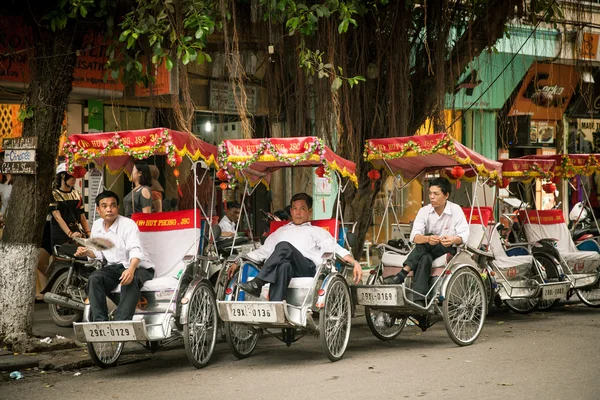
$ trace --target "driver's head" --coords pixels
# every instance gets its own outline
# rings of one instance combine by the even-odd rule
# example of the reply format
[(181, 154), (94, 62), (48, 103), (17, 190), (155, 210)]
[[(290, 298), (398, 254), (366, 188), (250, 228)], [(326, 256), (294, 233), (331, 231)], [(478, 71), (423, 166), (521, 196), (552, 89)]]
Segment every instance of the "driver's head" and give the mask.
[(235, 202), (227, 202), (227, 209), (226, 214), (227, 218), (236, 224), (238, 220), (240, 215), (240, 211), (241, 207), (239, 203)]
[(110, 223), (111, 223), (117, 219), (119, 211), (119, 198), (117, 194), (111, 191), (104, 191), (97, 195), (95, 200), (97, 211), (101, 218)]
[(432, 180), (429, 185), (429, 199), (432, 206), (437, 209), (439, 207), (445, 207), (445, 204), (448, 199), (451, 192), (451, 185), (447, 178), (439, 177)]
[(305, 193), (297, 193), (292, 197), (291, 202), (291, 206), (290, 213), (292, 220), (294, 224), (299, 225), (309, 221), (312, 213), (312, 208), (313, 200), (311, 196)]

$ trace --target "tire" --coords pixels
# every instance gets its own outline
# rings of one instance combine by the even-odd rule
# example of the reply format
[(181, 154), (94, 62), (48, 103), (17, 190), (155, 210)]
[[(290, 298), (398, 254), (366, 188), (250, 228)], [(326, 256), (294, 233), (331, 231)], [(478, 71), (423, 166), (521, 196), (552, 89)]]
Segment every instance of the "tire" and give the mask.
[(183, 335), (185, 350), (189, 360), (194, 367), (198, 368), (202, 368), (208, 365), (211, 359), (215, 346), (218, 327), (218, 316), (215, 295), (210, 283), (206, 281), (201, 281), (194, 289), (189, 300), (187, 322), (183, 328)]
[[(83, 313), (80, 311), (71, 309), (54, 304), (48, 304), (49, 315), (56, 325), (62, 327), (72, 327), (73, 323), (81, 321)], [(64, 293), (71, 294), (68, 290), (66, 283), (68, 275), (68, 269), (61, 274), (57, 278), (54, 282), (50, 291), (56, 294)], [(82, 291), (83, 291), (82, 282), (80, 282), (81, 278), (74, 273), (72, 278), (76, 285), (72, 285), (72, 287), (76, 287)], [(75, 298), (83, 303), (84, 298)], [(84, 296), (81, 294), (75, 294), (75, 296)]]
[[(487, 306), (487, 313), (489, 314), (491, 308), (494, 304), (496, 299), (495, 299), (497, 295), (496, 291), (492, 285), (492, 280), (490, 276), (488, 271), (484, 271), (482, 274), (482, 279), (484, 280), (483, 284), (486, 292)], [(485, 273), (485, 278), (484, 276)]]
[[(374, 310), (370, 306), (365, 306), (365, 316), (367, 324), (369, 328), (375, 337), (383, 341), (389, 341), (395, 339), (401, 332), (405, 326), (407, 319), (405, 316), (399, 318), (382, 311)], [(377, 280), (377, 275), (370, 275), (367, 281), (367, 285), (374, 285)]]
[(326, 290), (323, 307), (319, 313), (319, 326), (320, 340), (322, 349), (330, 361), (337, 361), (342, 358), (346, 349), (349, 340), (351, 324), (351, 315), (352, 305), (349, 290), (343, 278), (339, 274), (332, 277)]
[(508, 299), (504, 300), (504, 304), (512, 311), (519, 314), (528, 314), (532, 312), (538, 308), (541, 301), (539, 298), (519, 298), (517, 299)]
[[(534, 255), (535, 259), (544, 267), (547, 281), (552, 282), (558, 282), (562, 280), (556, 266), (557, 262), (554, 257), (547, 255), (543, 253), (539, 253)], [(540, 300), (538, 304), (538, 310), (543, 311), (549, 310), (557, 305), (560, 301), (560, 299), (555, 299), (553, 300)]]
[(487, 311), (487, 301), (485, 288), (480, 275), (473, 270), (467, 267), (463, 267), (452, 273), (447, 284), (442, 307), (443, 317), (447, 332), (450, 337), (457, 345), (464, 346), (471, 345), (478, 337), (484, 324)]
[(98, 366), (102, 368), (107, 368), (115, 366), (122, 352), (124, 346), (124, 342), (104, 342), (100, 343), (87, 343), (87, 349), (90, 356), (94, 363)]
[(590, 307), (595, 308), (600, 308), (600, 288), (595, 288), (589, 289), (576, 289), (576, 294), (584, 304)]
[(229, 322), (224, 322), (224, 328), (227, 342), (231, 351), (236, 358), (241, 359), (249, 357), (252, 353), (257, 345), (259, 334), (257, 330), (249, 326), (241, 324)]

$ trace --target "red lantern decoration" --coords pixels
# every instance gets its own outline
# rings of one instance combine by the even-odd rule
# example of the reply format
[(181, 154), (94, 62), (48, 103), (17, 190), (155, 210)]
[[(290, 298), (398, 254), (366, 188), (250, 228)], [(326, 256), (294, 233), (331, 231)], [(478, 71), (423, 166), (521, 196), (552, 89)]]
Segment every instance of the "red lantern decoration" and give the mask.
[(227, 179), (227, 175), (224, 169), (223, 170), (222, 168), (217, 171), (216, 176), (220, 181), (226, 181)]
[(375, 181), (377, 181), (381, 176), (380, 172), (378, 170), (374, 169), (370, 171), (369, 171), (367, 175), (371, 181), (372, 185), (372, 190), (374, 190)]
[(509, 186), (510, 180), (507, 178), (502, 178), (502, 182), (499, 186), (499, 188), (505, 189), (506, 188)]
[(174, 174), (175, 178), (178, 178), (180, 174), (178, 170), (179, 169), (174, 169), (173, 172), (173, 176)]
[(228, 184), (224, 182), (220, 184), (220, 188), (223, 190), (226, 190), (228, 188)]
[(460, 180), (465, 173), (465, 171), (463, 167), (459, 166), (454, 166), (451, 171), (452, 176), (457, 180), (456, 185), (457, 188), (460, 188)]
[(544, 192), (549, 194), (554, 193), (556, 189), (556, 185), (552, 183), (546, 183), (542, 185), (542, 190), (543, 188)]
[(322, 178), (325, 174), (325, 167), (322, 165), (320, 165), (320, 166), (316, 168), (315, 173), (318, 177)]

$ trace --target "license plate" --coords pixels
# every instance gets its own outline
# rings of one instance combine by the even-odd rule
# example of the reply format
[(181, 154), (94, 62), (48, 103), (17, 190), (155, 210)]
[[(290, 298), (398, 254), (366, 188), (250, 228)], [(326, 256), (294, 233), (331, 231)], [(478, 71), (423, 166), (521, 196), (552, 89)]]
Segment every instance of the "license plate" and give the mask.
[(117, 325), (112, 325), (109, 323), (104, 324), (86, 324), (82, 326), (87, 342), (108, 342), (131, 341), (135, 341), (136, 337), (134, 329), (132, 324), (124, 323), (120, 323)]
[(567, 292), (569, 288), (569, 283), (564, 285), (555, 285), (547, 287), (543, 287), (542, 298), (544, 300), (552, 300), (566, 297)]
[(276, 310), (274, 306), (269, 304), (228, 304), (227, 307), (230, 321), (247, 322), (276, 322), (277, 320)]
[(362, 305), (402, 305), (398, 303), (398, 296), (396, 288), (358, 288), (357, 291), (358, 303)]

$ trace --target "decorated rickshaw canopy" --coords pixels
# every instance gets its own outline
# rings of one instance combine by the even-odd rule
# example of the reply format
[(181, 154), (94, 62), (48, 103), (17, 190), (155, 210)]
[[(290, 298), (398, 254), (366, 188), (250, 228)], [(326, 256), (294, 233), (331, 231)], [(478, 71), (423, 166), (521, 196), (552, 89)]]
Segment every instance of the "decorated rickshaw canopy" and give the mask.
[(547, 180), (551, 180), (554, 176), (556, 161), (552, 159), (532, 159), (530, 155), (525, 158), (520, 158), (499, 160), (502, 164), (502, 172), (504, 178), (527, 181), (537, 178)]
[(199, 139), (190, 133), (177, 131), (166, 128), (151, 128), (153, 129), (133, 130), (84, 134), (77, 134), (69, 136), (64, 146), (64, 151), (67, 168), (71, 171), (75, 164), (85, 164), (93, 161), (99, 165), (106, 165), (110, 171), (117, 171), (123, 168), (133, 159), (144, 159), (154, 155), (166, 155), (169, 165), (178, 166), (183, 156), (188, 156), (192, 161), (203, 160), (209, 167), (213, 165), (218, 168), (217, 147)]
[(225, 140), (219, 146), (219, 162), (224, 168), (227, 178), (230, 182), (236, 179), (246, 179), (252, 186), (262, 181), (268, 185), (271, 173), (283, 167), (317, 167), (324, 166), (320, 173), (329, 174), (335, 170), (342, 176), (348, 178), (357, 187), (358, 181), (355, 174), (356, 164), (337, 155), (323, 143), (321, 139), (316, 137), (291, 137), (283, 138), (244, 139)]
[(567, 179), (579, 176), (588, 176), (596, 172), (600, 172), (600, 154), (555, 154), (553, 155), (535, 155), (527, 156), (528, 159), (541, 160), (553, 160), (555, 163), (554, 167), (552, 171), (555, 176), (560, 178)]
[(464, 167), (464, 176), (468, 178), (477, 175), (490, 178), (495, 181), (500, 182), (502, 177), (502, 163), (487, 158), (463, 145), (447, 133), (429, 135), (374, 139), (367, 140), (365, 145), (364, 158), (368, 161), (377, 169), (388, 166), (393, 174), (400, 174), (404, 180), (410, 180), (427, 170), (440, 169), (460, 166)]

